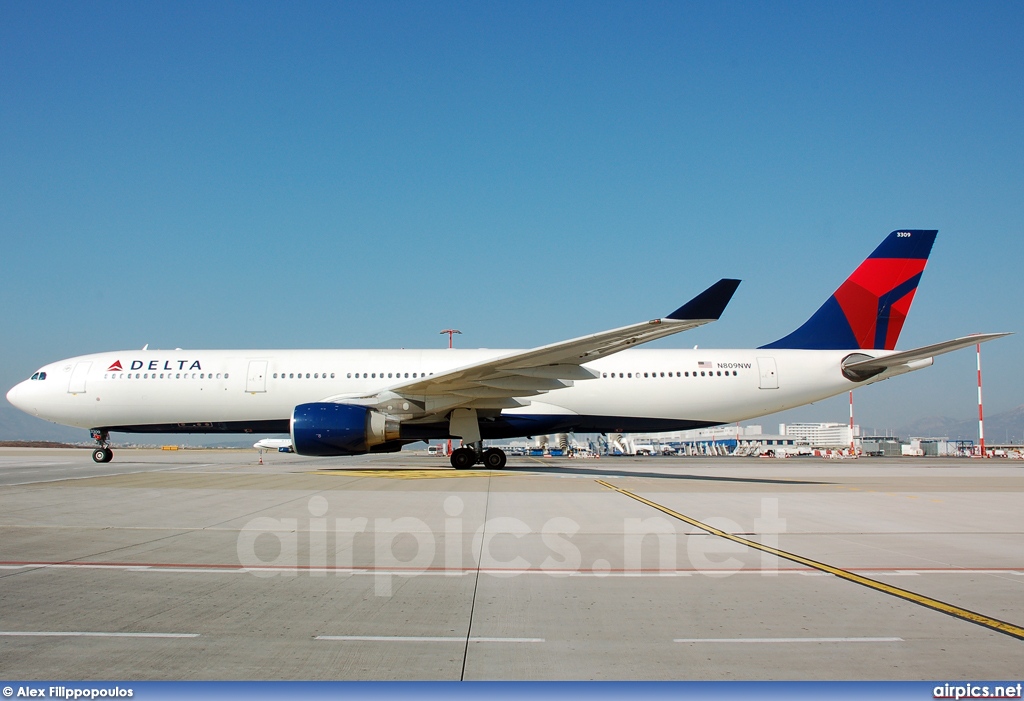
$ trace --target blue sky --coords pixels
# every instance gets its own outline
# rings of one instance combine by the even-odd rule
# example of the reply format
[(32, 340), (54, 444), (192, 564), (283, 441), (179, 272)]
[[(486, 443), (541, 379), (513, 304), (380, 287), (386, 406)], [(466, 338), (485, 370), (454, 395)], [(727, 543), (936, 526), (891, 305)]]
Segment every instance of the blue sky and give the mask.
[[(721, 276), (745, 280), (722, 321), (658, 344), (664, 346), (751, 347), (777, 339), (803, 322), (887, 233), (899, 227), (941, 230), (899, 346), (907, 348), (977, 331), (1024, 331), (1024, 43), (1024, 5), (1017, 3), (557, 3), (37, 3), (0, 4), (0, 231), (5, 263), (0, 281), (0, 384), (8, 388), (47, 361), (93, 351), (143, 347), (430, 347), (444, 344), (440, 329), (455, 326), (463, 347), (529, 347), (667, 313)], [(858, 392), (858, 422), (880, 428), (927, 415), (969, 416), (975, 409), (974, 356), (962, 350), (929, 370)], [(986, 411), (999, 412), (1024, 403), (1019, 336), (985, 346)], [(844, 420), (845, 396), (786, 417)]]

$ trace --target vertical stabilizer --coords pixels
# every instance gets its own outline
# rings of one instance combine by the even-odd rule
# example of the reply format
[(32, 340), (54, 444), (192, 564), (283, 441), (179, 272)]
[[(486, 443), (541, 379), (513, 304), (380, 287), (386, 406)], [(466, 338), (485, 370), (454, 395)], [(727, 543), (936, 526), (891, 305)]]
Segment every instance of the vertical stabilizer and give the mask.
[(936, 236), (937, 230), (920, 230), (904, 229), (892, 232), (817, 311), (811, 318), (795, 331), (763, 348), (815, 349), (894, 349), (915, 294)]

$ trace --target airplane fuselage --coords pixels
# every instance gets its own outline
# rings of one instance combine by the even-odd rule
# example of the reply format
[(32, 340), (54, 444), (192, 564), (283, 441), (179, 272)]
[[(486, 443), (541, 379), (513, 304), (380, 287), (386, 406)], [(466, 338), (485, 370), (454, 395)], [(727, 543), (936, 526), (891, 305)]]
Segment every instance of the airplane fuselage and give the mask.
[[(8, 398), (30, 414), (64, 425), (130, 432), (217, 432), (288, 433), (293, 408), (306, 402), (337, 401), (385, 392), (388, 387), (516, 352), (508, 350), (266, 350), (122, 351), (80, 356), (41, 367), (46, 379), (24, 381), (11, 391)], [(483, 438), (502, 438), (560, 431), (611, 432), (675, 430), (735, 422), (824, 399), (864, 384), (850, 381), (840, 371), (843, 359), (860, 350), (828, 351), (779, 349), (703, 350), (634, 349), (582, 365), (598, 376), (522, 400), (525, 405), (481, 416), (480, 427)], [(402, 439), (449, 438), (448, 421), (425, 417), (401, 423)], [(926, 365), (920, 364), (871, 378), (873, 382)], [(383, 407), (387, 413), (402, 415), (402, 406)], [(870, 351), (875, 357), (889, 352)]]

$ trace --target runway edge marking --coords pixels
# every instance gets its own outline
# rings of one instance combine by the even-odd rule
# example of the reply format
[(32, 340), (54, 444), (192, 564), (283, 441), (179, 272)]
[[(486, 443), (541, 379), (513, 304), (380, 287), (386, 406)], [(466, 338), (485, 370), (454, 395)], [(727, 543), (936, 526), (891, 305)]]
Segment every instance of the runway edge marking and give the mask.
[(603, 486), (698, 528), (708, 533), (815, 569), (948, 615), (976, 624), (1024, 641), (1024, 627), (1004, 621), (891, 585), (795, 554), (765, 545), (721, 530), (602, 480), (594, 480)]

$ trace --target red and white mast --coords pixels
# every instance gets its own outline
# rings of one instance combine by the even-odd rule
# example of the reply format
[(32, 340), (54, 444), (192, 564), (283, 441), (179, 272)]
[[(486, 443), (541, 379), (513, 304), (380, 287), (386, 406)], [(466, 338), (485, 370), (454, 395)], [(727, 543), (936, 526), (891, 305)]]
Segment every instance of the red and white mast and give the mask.
[(977, 358), (978, 397), (979, 419), (979, 429), (980, 451), (982, 458), (987, 458), (985, 446), (983, 415), (982, 390), (982, 375), (981, 364), (980, 343), (976, 344)]
[(850, 424), (849, 422), (850, 430), (850, 447), (851, 455), (857, 456), (856, 455), (854, 436), (854, 420), (853, 397), (852, 389), (849, 393)]

